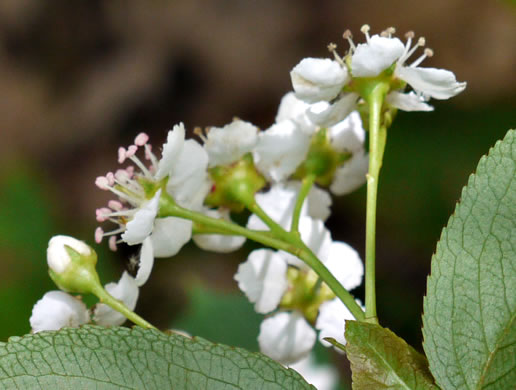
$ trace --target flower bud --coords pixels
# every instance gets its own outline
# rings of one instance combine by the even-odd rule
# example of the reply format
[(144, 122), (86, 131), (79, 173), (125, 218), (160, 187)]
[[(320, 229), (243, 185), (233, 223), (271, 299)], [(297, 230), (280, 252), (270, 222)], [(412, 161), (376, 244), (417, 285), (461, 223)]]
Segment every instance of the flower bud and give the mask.
[(52, 279), (60, 289), (68, 292), (81, 293), (90, 293), (101, 285), (96, 270), (97, 256), (94, 250), (85, 243), (72, 237), (59, 235), (61, 236), (54, 236), (49, 242), (47, 250), (47, 261), (49, 268), (49, 273)]

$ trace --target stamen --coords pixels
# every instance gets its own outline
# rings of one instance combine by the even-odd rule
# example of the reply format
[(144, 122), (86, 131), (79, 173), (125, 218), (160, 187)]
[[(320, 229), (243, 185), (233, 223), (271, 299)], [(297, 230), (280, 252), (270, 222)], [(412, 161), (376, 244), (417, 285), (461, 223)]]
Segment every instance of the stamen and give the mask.
[(350, 50), (353, 51), (357, 48), (356, 47), (352, 39), (352, 33), (348, 28), (345, 32), (344, 30), (343, 37), (346, 41), (347, 40), (350, 46)]
[(98, 176), (95, 181), (95, 184), (99, 189), (104, 190), (110, 190), (109, 183), (108, 179), (107, 178), (103, 176)]
[(200, 127), (195, 127), (193, 131), (193, 133), (199, 137), (203, 142), (204, 143), (208, 142), (207, 141), (207, 138), (203, 132), (203, 129)]
[(406, 39), (410, 39), (411, 40), (415, 37), (415, 33), (412, 31), (408, 31), (408, 32), (404, 34), (406, 35), (404, 35)]
[(327, 47), (329, 51), (333, 53), (335, 59), (341, 66), (345, 66), (345, 64), (343, 60), (338, 54), (336, 51), (337, 45), (334, 43), (330, 43)]
[(117, 250), (117, 243), (116, 236), (111, 236), (109, 239), (108, 244), (109, 242), (109, 248), (114, 252), (118, 251)]
[(117, 211), (121, 211), (123, 208), (123, 206), (121, 202), (115, 200), (112, 200), (108, 201), (108, 207), (113, 210)]
[(104, 233), (104, 232), (101, 227), (97, 227), (95, 231), (95, 242), (98, 244), (100, 244), (102, 240)]
[(129, 176), (129, 178), (132, 178), (134, 174), (134, 166), (131, 165), (125, 168), (126, 171)]
[(109, 219), (110, 213), (111, 215), (111, 210), (108, 208), (104, 207), (102, 208), (96, 209), (96, 220), (99, 222), (104, 222)]
[(109, 186), (113, 186), (115, 183), (115, 178), (113, 173), (112, 172), (108, 172), (106, 175), (106, 178), (108, 181)]
[(418, 41), (406, 55), (402, 57), (404, 62), (409, 58), (410, 58), (415, 51), (420, 47), (425, 45), (425, 39), (424, 37), (420, 37), (418, 40)]
[(135, 139), (133, 143), (137, 146), (143, 146), (148, 142), (149, 138), (149, 136), (145, 133), (141, 132), (143, 133), (138, 134)]
[(417, 67), (425, 58), (434, 56), (433, 55), (433, 50), (428, 48), (424, 50), (424, 54), (422, 55), (415, 61), (411, 64), (410, 63), (410, 67)]
[(126, 158), (130, 158), (134, 156), (137, 151), (138, 147), (135, 145), (130, 145), (127, 150), (126, 154)]
[(121, 164), (125, 161), (126, 157), (126, 152), (127, 152), (125, 148), (124, 147), (120, 147), (118, 150), (118, 162)]
[(360, 29), (361, 31), (366, 37), (367, 42), (369, 43), (370, 38), (369, 34), (370, 28), (370, 26), (366, 24), (364, 24)]
[(146, 167), (136, 156), (132, 155), (133, 156), (128, 156), (135, 164), (147, 178), (152, 179), (152, 175), (151, 174)]

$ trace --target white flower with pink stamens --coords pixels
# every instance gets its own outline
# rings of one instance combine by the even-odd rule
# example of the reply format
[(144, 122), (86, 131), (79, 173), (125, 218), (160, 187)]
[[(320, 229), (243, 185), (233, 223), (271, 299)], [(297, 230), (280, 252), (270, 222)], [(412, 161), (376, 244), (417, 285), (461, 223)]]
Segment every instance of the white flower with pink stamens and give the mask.
[[(105, 236), (109, 236), (109, 249), (116, 250), (117, 243), (124, 242), (130, 245), (145, 244), (142, 253), (152, 253), (153, 257), (167, 257), (175, 255), (191, 237), (192, 221), (172, 217), (158, 218), (160, 196), (165, 191), (181, 206), (196, 210), (200, 208), (209, 189), (209, 183), (207, 175), (208, 157), (202, 146), (193, 140), (185, 140), (185, 130), (182, 123), (170, 130), (163, 148), (161, 160), (157, 158), (148, 143), (149, 137), (144, 133), (139, 134), (128, 148), (120, 147), (118, 151), (118, 161), (121, 165), (128, 160), (134, 164), (97, 178), (95, 183), (100, 189), (110, 191), (116, 195), (119, 199), (109, 201), (107, 207), (96, 209), (96, 218), (98, 222), (113, 222), (119, 227), (106, 233), (100, 226), (95, 230), (95, 240), (99, 244)], [(139, 149), (144, 149), (144, 154), (147, 164), (137, 157)], [(145, 267), (147, 275), (150, 271), (147, 264), (140, 264), (140, 268)], [(141, 257), (141, 261), (150, 261), (148, 255)]]

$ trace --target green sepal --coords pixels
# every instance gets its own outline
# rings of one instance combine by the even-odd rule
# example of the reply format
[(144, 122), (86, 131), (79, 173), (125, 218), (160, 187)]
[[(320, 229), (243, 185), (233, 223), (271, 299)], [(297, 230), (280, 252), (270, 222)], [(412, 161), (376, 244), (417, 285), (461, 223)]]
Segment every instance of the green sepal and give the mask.
[(92, 292), (101, 285), (98, 274), (96, 270), (97, 256), (96, 252), (90, 247), (90, 255), (85, 255), (81, 254), (66, 244), (65, 249), (69, 255), (71, 260), (69, 264), (63, 272), (59, 273), (54, 272), (52, 269), (49, 269), (49, 275), (54, 282), (61, 290), (73, 293), (86, 294)]

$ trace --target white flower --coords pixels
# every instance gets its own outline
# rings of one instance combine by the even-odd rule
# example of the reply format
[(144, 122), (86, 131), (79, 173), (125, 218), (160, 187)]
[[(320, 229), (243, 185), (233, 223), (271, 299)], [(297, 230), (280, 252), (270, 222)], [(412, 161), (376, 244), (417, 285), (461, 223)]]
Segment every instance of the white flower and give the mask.
[[(228, 253), (239, 249), (246, 242), (246, 238), (242, 236), (215, 234), (195, 234), (192, 238), (195, 243), (201, 248), (205, 250), (221, 253)], [(229, 210), (220, 208), (218, 209), (209, 209), (205, 208), (203, 213), (213, 218), (222, 219), (227, 221), (231, 221)]]
[[(110, 236), (109, 245), (112, 250), (116, 250), (117, 244), (123, 241), (130, 245), (142, 244), (149, 236), (152, 240), (145, 245), (151, 245), (155, 257), (167, 257), (175, 255), (191, 237), (192, 221), (172, 217), (158, 218), (160, 196), (166, 179), (166, 191), (180, 206), (196, 210), (200, 209), (210, 186), (207, 174), (208, 156), (203, 147), (193, 140), (185, 140), (185, 130), (182, 122), (169, 131), (160, 161), (153, 153), (146, 134), (142, 133), (137, 136), (133, 145), (119, 149), (119, 163), (123, 163), (127, 160), (133, 161), (134, 165), (97, 178), (96, 185), (103, 190), (108, 190), (118, 196), (119, 200), (109, 201), (108, 206), (97, 210), (97, 222), (111, 221), (120, 227), (106, 234), (100, 226), (95, 233), (96, 242), (100, 243), (103, 237)], [(151, 164), (147, 167), (136, 155), (140, 148), (144, 150), (145, 158)], [(148, 198), (148, 188), (156, 188), (152, 198)], [(121, 239), (117, 240), (117, 235), (121, 235)]]
[(328, 59), (309, 58), (305, 58), (293, 68), (290, 74), (293, 86), (297, 97), (309, 103), (313, 103), (324, 100), (329, 101), (338, 96), (342, 88), (350, 79), (347, 68), (336, 61)]
[(222, 128), (211, 127), (207, 133), (206, 139), (204, 147), (209, 157), (209, 166), (212, 167), (219, 165), (225, 165), (230, 164), (238, 160), (245, 154), (252, 151), (258, 141), (258, 128), (248, 122), (237, 119)]
[(64, 327), (78, 327), (89, 322), (90, 318), (86, 305), (80, 300), (62, 291), (49, 291), (34, 305), (30, 319), (30, 323), (33, 333), (48, 330), (58, 330)]
[[(325, 302), (320, 306), (318, 315), (315, 326), (320, 331), (319, 335), (319, 339), (322, 344), (327, 347), (331, 347), (333, 345), (323, 339), (325, 338), (333, 338), (339, 343), (344, 345), (346, 342), (344, 335), (345, 329), (345, 320), (354, 320), (355, 318), (342, 302), (337, 298)], [(336, 348), (335, 350), (342, 352), (341, 350)]]
[[(131, 311), (135, 308), (139, 293), (138, 285), (135, 279), (126, 272), (124, 272), (118, 283), (108, 283), (105, 287), (108, 293), (112, 295), (115, 298), (123, 302)], [(93, 319), (96, 323), (103, 326), (117, 326), (121, 325), (126, 321), (126, 317), (106, 304), (100, 303), (95, 306)]]
[(277, 182), (285, 180), (294, 173), (297, 167), (305, 160), (310, 144), (311, 137), (294, 122), (290, 120), (285, 120), (275, 124), (268, 129), (259, 134), (259, 141), (253, 152), (253, 156), (256, 166), (260, 172), (270, 180)]
[(427, 48), (420, 57), (407, 66), (406, 62), (418, 48), (425, 45), (425, 38), (419, 38), (416, 44), (412, 47), (413, 31), (406, 34), (407, 41), (405, 45), (397, 38), (392, 37), (393, 29), (389, 29), (380, 36), (376, 35), (369, 36), (369, 26), (365, 25), (362, 30), (366, 37), (367, 42), (354, 48), (354, 44), (350, 41), (353, 53), (351, 59), (351, 74), (355, 77), (375, 77), (385, 70), (395, 64), (393, 77), (404, 81), (412, 87), (415, 93), (404, 94), (399, 91), (393, 91), (386, 97), (389, 104), (402, 110), (415, 111), (429, 111), (434, 109), (424, 102), (431, 97), (437, 99), (448, 99), (463, 91), (466, 86), (466, 82), (457, 82), (454, 74), (447, 70), (431, 68), (422, 68), (418, 66), (424, 59), (433, 55), (433, 51)]
[(255, 304), (255, 310), (259, 313), (265, 314), (274, 310), (279, 304), (283, 295), (287, 291), (288, 283), (286, 276), (287, 270), (287, 264), (284, 258), (277, 252), (266, 249), (260, 249), (251, 252), (246, 262), (240, 264), (234, 278), (238, 283), (239, 288), (243, 291), (251, 302)]
[(65, 247), (69, 247), (81, 255), (87, 256), (91, 255), (91, 248), (84, 242), (69, 236), (58, 235), (51, 238), (48, 245), (47, 252), (47, 262), (50, 269), (56, 273), (59, 274), (65, 271), (71, 261), (70, 256)]
[(261, 352), (284, 365), (288, 365), (296, 362), (308, 356), (316, 340), (316, 333), (299, 312), (295, 311), (293, 312), (280, 312), (264, 320), (261, 325), (258, 340)]
[(309, 356), (295, 363), (287, 366), (297, 371), (308, 383), (313, 385), (317, 390), (336, 390), (338, 383), (338, 373), (334, 366), (332, 366), (325, 364), (317, 364), (313, 354), (310, 354)]

